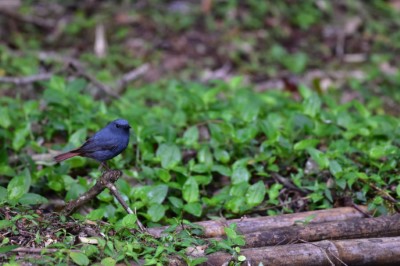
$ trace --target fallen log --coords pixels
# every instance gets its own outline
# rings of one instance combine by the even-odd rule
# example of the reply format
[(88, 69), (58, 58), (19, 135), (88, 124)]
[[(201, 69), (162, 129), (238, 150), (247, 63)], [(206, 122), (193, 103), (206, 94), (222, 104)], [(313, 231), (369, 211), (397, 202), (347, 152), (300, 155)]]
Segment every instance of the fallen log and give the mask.
[[(261, 231), (265, 231), (269, 229), (290, 226), (306, 221), (310, 219), (309, 224), (333, 221), (350, 220), (358, 218), (364, 218), (364, 214), (351, 207), (344, 207), (340, 208), (337, 208), (325, 210), (313, 211), (275, 216), (267, 216), (252, 218), (246, 218), (229, 220), (209, 221), (194, 223), (204, 228), (204, 237), (210, 238), (213, 237), (220, 237), (225, 235), (224, 227), (228, 227), (231, 223), (236, 223), (238, 232), (245, 234)], [(148, 228), (149, 233), (157, 237), (160, 237), (162, 233), (167, 227), (158, 227), (156, 228)], [(367, 212), (367, 208), (363, 206), (358, 206), (362, 211)]]
[(385, 216), (374, 218), (360, 218), (348, 220), (310, 224), (303, 226), (291, 226), (279, 228), (247, 234), (245, 234), (246, 247), (258, 247), (280, 245), (299, 242), (299, 240), (309, 242), (331, 239), (347, 239), (364, 238), (379, 237), (400, 236), (400, 214), (396, 214), (392, 216)]
[[(279, 266), (282, 265), (301, 266), (305, 265), (309, 266), (340, 265), (350, 265), (354, 266), (359, 265), (400, 265), (400, 237), (389, 237), (387, 238), (381, 238), (359, 239), (330, 241), (326, 240), (312, 243), (307, 243), (268, 247), (259, 248), (243, 249), (240, 254), (246, 256), (246, 262), (242, 265), (259, 265), (259, 264)], [(219, 252), (207, 256), (208, 260), (201, 265), (207, 266), (212, 265), (226, 265), (233, 258), (230, 254)], [(170, 264), (176, 266), (185, 265), (174, 259)]]

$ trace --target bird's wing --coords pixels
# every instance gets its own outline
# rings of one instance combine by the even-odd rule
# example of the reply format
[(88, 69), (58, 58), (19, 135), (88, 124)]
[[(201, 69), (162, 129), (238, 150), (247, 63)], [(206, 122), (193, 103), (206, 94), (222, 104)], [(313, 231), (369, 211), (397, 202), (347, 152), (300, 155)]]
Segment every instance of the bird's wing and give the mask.
[(118, 146), (118, 144), (114, 141), (112, 139), (96, 138), (93, 137), (88, 139), (80, 148), (78, 148), (79, 151), (85, 153), (90, 153), (98, 151), (111, 150), (115, 150)]

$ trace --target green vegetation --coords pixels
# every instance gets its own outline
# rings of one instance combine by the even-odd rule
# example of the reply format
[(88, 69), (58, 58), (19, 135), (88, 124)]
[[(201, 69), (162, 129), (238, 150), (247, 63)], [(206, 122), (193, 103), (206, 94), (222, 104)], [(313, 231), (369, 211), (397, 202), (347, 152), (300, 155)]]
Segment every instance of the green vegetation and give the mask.
[[(367, 205), (376, 216), (399, 211), (400, 187), (400, 115), (399, 70), (388, 71), (386, 66), (398, 57), (398, 34), (390, 35), (390, 30), (399, 26), (392, 18), (399, 14), (382, 1), (346, 5), (347, 17), (361, 7), (370, 16), (364, 21), (362, 32), (353, 33), (356, 43), (367, 40), (372, 42), (366, 61), (359, 64), (347, 64), (334, 57), (331, 43), (315, 38), (317, 28), (332, 23), (333, 13), (338, 8), (328, 1), (317, 1), (328, 5), (322, 8), (310, 0), (295, 4), (284, 1), (274, 5), (253, 0), (244, 5), (236, 1), (220, 1), (205, 15), (197, 5), (189, 14), (176, 13), (162, 1), (151, 1), (131, 14), (134, 27), (144, 27), (136, 31), (121, 22), (110, 25), (109, 50), (105, 58), (95, 57), (83, 38), (99, 23), (116, 19), (102, 7), (97, 15), (89, 17), (87, 10), (76, 10), (61, 39), (53, 40), (31, 25), (24, 25), (6, 41), (0, 43), (0, 76), (28, 76), (51, 71), (51, 79), (25, 85), (0, 84), (0, 231), (20, 235), (23, 227), (37, 247), (59, 250), (47, 253), (36, 264), (74, 263), (80, 265), (128, 263), (133, 260), (152, 265), (163, 265), (174, 255), (195, 266), (205, 260), (189, 258), (185, 252), (187, 247), (208, 244), (207, 252), (226, 251), (233, 254), (238, 264), (243, 260), (239, 249), (245, 242), (233, 226), (226, 228), (227, 239), (208, 243), (201, 239), (201, 229), (192, 222), (220, 217), (235, 218), (245, 215), (269, 215), (330, 208), (351, 203)], [(80, 146), (85, 139), (110, 121), (120, 117), (127, 119), (133, 129), (130, 145), (123, 154), (110, 161), (110, 168), (123, 170), (123, 175), (115, 184), (136, 215), (127, 214), (108, 191), (103, 191), (83, 212), (74, 214), (73, 218), (54, 215), (43, 221), (43, 213), (30, 205), (49, 204), (55, 199), (72, 200), (89, 189), (101, 174), (96, 161), (76, 157), (57, 165), (51, 159), (56, 153)], [(113, 98), (67, 67), (63, 60), (38, 57), (38, 51), (56, 49), (62, 54), (69, 45), (83, 50), (76, 56), (85, 66), (86, 71), (105, 84), (112, 84), (126, 72), (147, 62), (152, 63), (151, 76), (128, 85), (119, 97)], [(177, 48), (172, 43), (171, 51), (161, 51), (151, 38), (144, 38), (138, 47), (130, 48), (128, 40), (137, 38), (143, 32), (171, 41), (195, 29), (205, 35), (221, 31), (221, 38), (201, 40), (199, 51), (209, 41), (215, 46), (203, 55), (194, 53), (188, 45), (182, 52), (186, 64), (160, 72), (155, 65), (175, 59)], [(362, 72), (362, 78), (350, 76), (335, 79), (326, 87), (320, 77), (275, 89), (261, 89), (256, 82), (294, 75), (302, 76), (315, 69), (330, 72), (337, 70)], [(171, 225), (166, 235), (158, 239), (136, 231), (136, 216), (148, 227)], [(233, 67), (232, 73), (222, 79), (203, 79), (200, 70), (221, 67), (226, 60)], [(88, 219), (99, 236), (93, 237), (98, 244), (76, 243), (77, 228), (85, 228)], [(18, 247), (3, 232), (0, 254)], [(11, 264), (18, 259), (10, 252), (3, 258)], [(286, 188), (276, 177), (285, 179), (297, 189)], [(20, 9), (21, 14), (35, 13), (27, 4)], [(47, 225), (46, 233), (54, 236), (53, 241), (37, 228)], [(174, 232), (182, 224), (189, 225), (187, 230)], [(214, 47), (225, 47), (226, 51), (219, 51)], [(378, 22), (373, 16), (386, 18)]]

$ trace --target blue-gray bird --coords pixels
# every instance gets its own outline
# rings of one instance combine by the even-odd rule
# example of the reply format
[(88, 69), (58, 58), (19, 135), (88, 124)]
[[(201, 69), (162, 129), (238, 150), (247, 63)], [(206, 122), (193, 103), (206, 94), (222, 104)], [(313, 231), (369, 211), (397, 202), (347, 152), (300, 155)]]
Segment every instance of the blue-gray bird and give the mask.
[(101, 162), (101, 165), (107, 169), (108, 169), (106, 161), (111, 159), (118, 155), (125, 150), (129, 142), (129, 132), (131, 128), (127, 120), (122, 119), (118, 119), (111, 122), (106, 126), (95, 134), (85, 142), (82, 146), (78, 148), (62, 154), (56, 156), (55, 159), (56, 162), (60, 162), (75, 156), (79, 156), (91, 158)]

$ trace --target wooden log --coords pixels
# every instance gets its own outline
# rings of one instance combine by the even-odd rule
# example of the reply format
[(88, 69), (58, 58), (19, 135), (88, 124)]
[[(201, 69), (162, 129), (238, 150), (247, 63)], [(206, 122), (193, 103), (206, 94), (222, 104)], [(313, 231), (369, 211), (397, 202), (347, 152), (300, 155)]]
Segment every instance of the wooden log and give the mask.
[[(352, 219), (364, 217), (364, 214), (351, 207), (333, 208), (332, 209), (313, 211), (275, 216), (267, 216), (252, 218), (246, 218), (229, 220), (211, 221), (205, 221), (196, 223), (204, 228), (204, 236), (208, 238), (215, 237), (220, 237), (225, 235), (224, 228), (233, 223), (237, 224), (238, 233), (246, 234), (259, 231), (264, 231), (269, 229), (290, 226), (294, 225), (300, 222), (305, 221), (309, 218), (313, 217), (310, 221), (311, 224), (332, 221), (350, 220)], [(167, 227), (159, 227), (157, 228), (148, 228), (149, 233), (157, 237), (160, 237), (162, 233)], [(358, 206), (362, 211), (367, 212), (367, 208), (363, 206)]]
[[(279, 266), (282, 265), (301, 266), (305, 265), (309, 266), (340, 265), (350, 265), (354, 266), (361, 265), (382, 265), (391, 266), (400, 265), (400, 237), (390, 237), (386, 238), (379, 238), (361, 239), (345, 240), (327, 241), (329, 240), (311, 243), (293, 244), (289, 245), (247, 249), (243, 249), (240, 254), (246, 256), (246, 262), (242, 265), (259, 265), (259, 264)], [(219, 252), (207, 256), (208, 260), (201, 265), (224, 265), (232, 259), (232, 255), (225, 253)], [(185, 265), (176, 260), (173, 260), (170, 265)]]
[(385, 216), (374, 218), (361, 218), (349, 220), (327, 222), (323, 223), (294, 226), (278, 228), (271, 230), (262, 231), (248, 234), (245, 235), (246, 247), (259, 247), (266, 246), (281, 245), (298, 242), (299, 240), (308, 242), (332, 239), (345, 239), (366, 238), (377, 237), (400, 236), (400, 214), (396, 214), (392, 216)]

